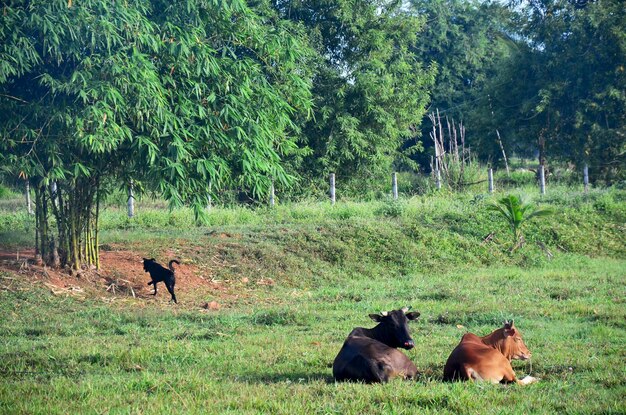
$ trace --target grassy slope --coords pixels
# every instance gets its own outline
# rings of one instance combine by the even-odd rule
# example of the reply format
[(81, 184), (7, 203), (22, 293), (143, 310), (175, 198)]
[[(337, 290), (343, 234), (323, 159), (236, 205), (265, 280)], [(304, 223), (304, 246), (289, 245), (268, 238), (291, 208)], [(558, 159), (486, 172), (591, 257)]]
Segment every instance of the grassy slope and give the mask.
[[(215, 211), (210, 234), (205, 228), (191, 228), (187, 212), (149, 212), (140, 226), (127, 220), (111, 209), (103, 222), (104, 242), (150, 254), (172, 249), (201, 270), (217, 258), (223, 266), (211, 269), (217, 279), (274, 278), (275, 286), (235, 285), (241, 296), (221, 299), (227, 307), (217, 312), (199, 311), (196, 306), (208, 293), (187, 293), (177, 308), (131, 299), (112, 306), (98, 301), (56, 297), (13, 280), (10, 290), (0, 292), (0, 372), (0, 411), (7, 413), (74, 413), (78, 412), (151, 413), (531, 413), (625, 413), (626, 273), (623, 193), (598, 193), (590, 196), (574, 195), (545, 201), (560, 210), (554, 217), (527, 229), (528, 246), (512, 256), (505, 252), (506, 229), (482, 208), (487, 200), (470, 196), (418, 199), (402, 204), (378, 203), (338, 205), (333, 209), (316, 205), (280, 208), (273, 212)], [(385, 385), (335, 384), (331, 379), (331, 364), (347, 333), (355, 326), (371, 326), (366, 314), (408, 304), (423, 313), (413, 326), (416, 348), (408, 353), (422, 373), (417, 383), (395, 381)], [(527, 387), (475, 384), (443, 384), (441, 380), (443, 363), (466, 329), (483, 335), (507, 318), (514, 318), (534, 356), (532, 364), (514, 362), (518, 374), (542, 377), (542, 382)], [(503, 245), (481, 244), (482, 236), (496, 230)], [(556, 256), (550, 261), (534, 241), (544, 241)]]

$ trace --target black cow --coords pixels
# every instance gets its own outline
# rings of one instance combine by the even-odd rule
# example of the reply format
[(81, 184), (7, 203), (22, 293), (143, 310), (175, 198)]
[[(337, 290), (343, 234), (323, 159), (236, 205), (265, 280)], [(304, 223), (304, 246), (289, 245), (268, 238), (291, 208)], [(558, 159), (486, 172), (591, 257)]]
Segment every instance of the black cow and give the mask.
[(360, 381), (368, 383), (385, 382), (395, 377), (410, 379), (417, 375), (417, 368), (398, 348), (410, 349), (414, 347), (414, 342), (409, 333), (408, 322), (419, 318), (420, 312), (408, 312), (409, 308), (368, 315), (372, 319), (380, 324), (371, 329), (358, 327), (352, 330), (343, 345), (333, 364), (333, 375), (336, 381)]

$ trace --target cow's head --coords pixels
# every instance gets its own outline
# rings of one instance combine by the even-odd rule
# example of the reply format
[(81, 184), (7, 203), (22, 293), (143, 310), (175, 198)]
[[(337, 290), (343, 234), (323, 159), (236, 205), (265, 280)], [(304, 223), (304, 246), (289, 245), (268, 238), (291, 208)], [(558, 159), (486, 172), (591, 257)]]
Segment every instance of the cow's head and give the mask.
[(531, 353), (523, 341), (520, 331), (514, 326), (513, 320), (504, 322), (504, 327), (501, 329), (504, 337), (501, 351), (509, 360), (514, 359), (525, 360), (530, 359)]
[(399, 310), (395, 310), (376, 314), (370, 314), (369, 317), (380, 324), (375, 328), (380, 335), (378, 340), (394, 348), (400, 347), (406, 349), (410, 349), (414, 347), (414, 342), (409, 333), (408, 321), (418, 319), (420, 312), (409, 312), (410, 307), (406, 307)]

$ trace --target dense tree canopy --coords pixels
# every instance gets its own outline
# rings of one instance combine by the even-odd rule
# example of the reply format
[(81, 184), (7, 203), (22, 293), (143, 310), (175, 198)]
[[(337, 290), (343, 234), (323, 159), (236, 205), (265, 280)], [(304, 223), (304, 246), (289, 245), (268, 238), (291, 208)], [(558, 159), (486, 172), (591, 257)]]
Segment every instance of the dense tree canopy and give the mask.
[[(508, 65), (509, 81), (494, 92), (508, 109), (511, 99), (518, 99), (518, 104), (510, 114), (508, 124), (516, 123), (517, 128), (523, 129), (526, 139), (537, 140), (539, 149), (550, 158), (579, 164), (589, 163), (596, 176), (600, 175), (610, 181), (623, 174), (626, 158), (626, 8), (621, 0), (574, 1), (556, 0), (535, 0), (521, 10), (516, 24), (523, 38), (523, 45)], [(518, 90), (521, 94), (511, 94), (512, 89)], [(516, 139), (525, 140), (517, 134)], [(519, 80), (520, 73), (525, 75)]]
[[(162, 194), (175, 205), (188, 203), (202, 216), (211, 182), (213, 191), (232, 183), (258, 194), (267, 190), (272, 179), (286, 184), (290, 180), (279, 160), (296, 150), (292, 115), (310, 110), (309, 80), (301, 74), (299, 61), (308, 53), (300, 34), (289, 24), (258, 15), (242, 1), (229, 2), (134, 0), (123, 2), (89, 0), (81, 1), (6, 1), (0, 16), (0, 161), (4, 168), (29, 179), (37, 194), (39, 242), (41, 253), (59, 251), (60, 263), (94, 263), (93, 247), (98, 195), (105, 180), (133, 180)], [(47, 229), (49, 211), (56, 217), (58, 241)]]
[[(412, 13), (425, 18), (425, 26), (413, 47), (418, 59), (425, 62), (435, 62), (437, 67), (436, 81), (432, 88), (431, 99), (428, 112), (439, 111), (442, 117), (448, 117), (450, 121), (464, 122), (468, 128), (468, 143), (476, 152), (488, 158), (494, 154), (497, 147), (495, 129), (499, 127), (476, 122), (475, 118), (480, 118), (484, 115), (490, 116), (492, 111), (490, 96), (486, 89), (501, 68), (515, 46), (506, 25), (510, 15), (508, 9), (501, 4), (474, 0), (410, 0)], [(433, 143), (428, 134), (432, 127), (431, 120), (425, 120), (422, 125), (422, 140), (428, 152), (414, 156), (424, 165), (428, 164), (432, 150)]]
[(403, 142), (420, 123), (428, 100), (428, 92), (433, 82), (434, 71), (419, 61), (409, 48), (415, 44), (423, 23), (419, 17), (411, 16), (399, 1), (370, 0), (314, 0), (305, 2), (293, 0), (274, 0), (273, 4), (283, 17), (303, 24), (307, 28), (311, 42), (318, 54), (311, 63), (313, 72), (314, 118), (303, 124), (302, 141), (312, 150), (311, 155), (305, 158), (299, 169), (302, 175), (317, 179), (324, 173), (335, 172), (344, 180), (352, 178), (365, 179), (381, 173), (388, 174), (394, 161), (400, 157), (399, 151)]
[(100, 196), (111, 186), (134, 186), (164, 196), (174, 206), (189, 204), (201, 219), (211, 191), (215, 198), (225, 188), (241, 188), (260, 199), (273, 182), (284, 188), (302, 177), (307, 189), (331, 172), (362, 187), (372, 178), (380, 179), (399, 166), (416, 149), (426, 114), (435, 109), (465, 124), (468, 148), (483, 161), (498, 161), (502, 150), (527, 156), (539, 153), (540, 160), (566, 162), (578, 168), (589, 163), (593, 177), (613, 182), (624, 178), (626, 145), (626, 10), (621, 0), (511, 0), (508, 5), (501, 1), (455, 0), (221, 0), (5, 0), (0, 10), (0, 172), (28, 180), (35, 193), (37, 209), (37, 248), (46, 261), (72, 265), (97, 264), (97, 215)]
[(553, 0), (511, 1), (507, 10), (501, 2), (473, 2), (469, 0), (440, 0), (432, 2), (412, 0), (415, 10), (428, 16), (425, 41), (416, 47), (422, 60), (430, 56), (438, 63), (439, 71), (431, 105), (459, 119), (463, 119), (468, 130), (469, 144), (483, 161), (501, 159), (501, 152), (494, 132), (499, 129), (506, 151), (527, 157), (538, 153), (542, 164), (547, 160), (573, 163), (580, 169), (584, 163), (588, 163), (595, 177), (612, 181), (623, 176), (626, 150), (626, 99), (626, 9), (620, 0), (577, 1), (571, 0)]

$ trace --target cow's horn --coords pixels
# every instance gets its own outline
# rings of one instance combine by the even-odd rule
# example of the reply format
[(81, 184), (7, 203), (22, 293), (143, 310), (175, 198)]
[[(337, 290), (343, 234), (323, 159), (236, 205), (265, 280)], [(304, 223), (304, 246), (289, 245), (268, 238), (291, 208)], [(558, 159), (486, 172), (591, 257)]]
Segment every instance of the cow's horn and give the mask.
[(388, 317), (388, 313), (387, 311), (383, 311), (382, 310), (381, 315), (386, 317), (387, 315)]
[(411, 306), (407, 306), (405, 307), (404, 307), (400, 310), (402, 311), (406, 314), (412, 307)]

